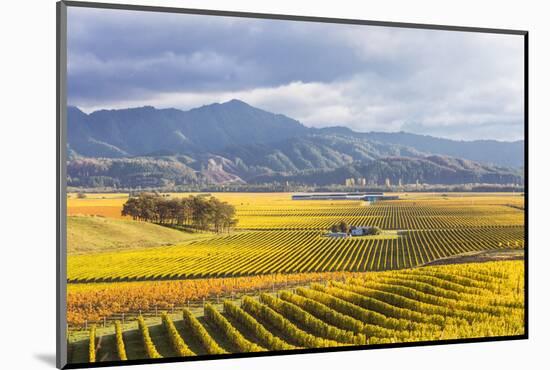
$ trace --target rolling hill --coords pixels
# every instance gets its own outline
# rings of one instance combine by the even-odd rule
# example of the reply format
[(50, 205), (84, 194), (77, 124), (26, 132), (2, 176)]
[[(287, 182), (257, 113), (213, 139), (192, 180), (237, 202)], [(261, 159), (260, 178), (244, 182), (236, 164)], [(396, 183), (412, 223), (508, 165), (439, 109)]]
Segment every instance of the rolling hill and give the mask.
[(67, 250), (69, 254), (76, 254), (105, 251), (118, 251), (149, 247), (166, 246), (181, 243), (185, 241), (196, 240), (207, 237), (211, 237), (212, 234), (206, 233), (203, 234), (199, 233), (191, 234), (150, 223), (128, 220), (119, 220), (110, 218), (91, 216), (69, 216), (67, 219)]

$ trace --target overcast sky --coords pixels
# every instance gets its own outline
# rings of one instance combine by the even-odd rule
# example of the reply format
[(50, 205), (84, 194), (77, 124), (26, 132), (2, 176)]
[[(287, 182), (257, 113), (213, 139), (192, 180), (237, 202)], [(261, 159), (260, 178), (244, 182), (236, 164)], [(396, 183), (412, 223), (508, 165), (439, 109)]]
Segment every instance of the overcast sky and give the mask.
[(89, 112), (99, 109), (122, 108), (150, 105), (159, 108), (173, 107), (185, 110), (211, 103), (239, 99), (259, 108), (287, 115), (309, 126), (320, 127), (342, 125), (358, 131), (404, 131), (465, 140), (478, 139), (523, 140), (523, 40), (521, 36), (284, 21), (113, 10), (103, 10), (68, 7), (68, 103)]

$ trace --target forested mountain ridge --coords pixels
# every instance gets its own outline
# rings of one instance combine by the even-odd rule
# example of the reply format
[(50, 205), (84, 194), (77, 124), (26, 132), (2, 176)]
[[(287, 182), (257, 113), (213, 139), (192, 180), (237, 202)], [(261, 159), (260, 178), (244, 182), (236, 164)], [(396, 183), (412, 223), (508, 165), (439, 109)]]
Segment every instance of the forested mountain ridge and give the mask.
[(69, 143), (73, 150), (84, 156), (95, 157), (116, 157), (145, 155), (159, 151), (166, 151), (180, 154), (213, 151), (219, 150), (229, 145), (236, 145), (257, 142), (271, 142), (304, 135), (310, 130), (298, 122), (285, 116), (264, 111), (237, 100), (233, 100), (222, 104), (217, 103), (187, 111), (172, 109), (158, 109), (147, 107), (113, 110), (100, 110), (87, 115), (75, 107), (68, 107)]
[(412, 184), (417, 183), (451, 185), (476, 183), (499, 184), (521, 184), (523, 181), (522, 177), (517, 171), (489, 166), (466, 160), (432, 155), (424, 158), (390, 157), (381, 159), (355, 163), (329, 170), (315, 170), (303, 171), (288, 175), (275, 174), (265, 175), (254, 179), (255, 182), (281, 182), (286, 181), (298, 183), (313, 184), (324, 186), (334, 184), (343, 184), (347, 178), (365, 178), (368, 185), (382, 185), (388, 180), (392, 185), (403, 184)]
[(222, 104), (217, 103), (186, 111), (148, 107), (114, 110), (102, 110), (87, 114), (74, 107), (68, 108), (69, 185), (86, 187), (107, 186), (133, 187), (140, 186), (158, 187), (197, 183), (252, 183), (288, 180), (309, 184), (340, 183), (348, 177), (367, 177), (374, 183), (383, 182), (387, 178), (408, 182), (421, 181), (429, 183), (451, 184), (469, 182), (522, 183), (523, 142), (473, 141), (457, 141), (405, 133), (362, 133), (353, 131), (345, 127), (309, 128), (294, 119), (255, 108), (241, 101), (232, 100)]

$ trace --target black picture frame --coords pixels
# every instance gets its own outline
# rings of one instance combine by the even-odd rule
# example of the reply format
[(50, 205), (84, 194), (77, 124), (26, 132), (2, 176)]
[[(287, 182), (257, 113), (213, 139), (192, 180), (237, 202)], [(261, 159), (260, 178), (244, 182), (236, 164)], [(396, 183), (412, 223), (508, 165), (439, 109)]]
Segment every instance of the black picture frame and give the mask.
[[(504, 29), (380, 21), (292, 15), (259, 13), (168, 7), (76, 1), (59, 1), (56, 5), (56, 126), (57, 133), (56, 148), (56, 239), (57, 243), (56, 256), (56, 299), (57, 303), (56, 318), (56, 366), (60, 369), (95, 368), (101, 367), (182, 362), (302, 354), (410, 347), (519, 340), (529, 339), (529, 175), (529, 51), (529, 32), (525, 30)], [(353, 345), (342, 347), (302, 349), (249, 353), (241, 353), (155, 359), (145, 359), (121, 361), (111, 361), (92, 363), (67, 363), (67, 339), (66, 301), (67, 285), (66, 206), (67, 116), (67, 7), (123, 10), (233, 17), (328, 23), (354, 25), (361, 25), (436, 30), (513, 35), (523, 36), (524, 45), (524, 188), (525, 213), (524, 220), (525, 236), (524, 261), (525, 297), (524, 334), (520, 335), (459, 339), (365, 345)]]

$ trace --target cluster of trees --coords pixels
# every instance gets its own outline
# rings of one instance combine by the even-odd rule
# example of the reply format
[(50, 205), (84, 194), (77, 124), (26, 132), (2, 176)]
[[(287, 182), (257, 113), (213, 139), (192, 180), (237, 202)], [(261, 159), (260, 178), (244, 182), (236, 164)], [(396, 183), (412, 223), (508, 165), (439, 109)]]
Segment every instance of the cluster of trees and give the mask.
[(349, 229), (349, 225), (344, 221), (340, 221), (340, 222), (335, 224), (330, 227), (331, 232), (341, 232), (348, 233), (350, 228)]
[(184, 226), (191, 227), (202, 230), (211, 230), (219, 233), (228, 231), (238, 223), (235, 217), (235, 207), (214, 197), (196, 196), (192, 196), (185, 198), (177, 198), (169, 199), (153, 193), (140, 193), (138, 196), (130, 197), (123, 206), (122, 213), (123, 216), (130, 216), (135, 220), (152, 222), (164, 225), (177, 226)]
[(379, 235), (383, 232), (382, 231), (379, 227), (375, 226), (371, 226), (373, 227), (370, 227), (367, 235)]
[[(334, 224), (330, 227), (330, 231), (335, 233), (336, 232), (350, 233), (353, 226), (349, 226), (345, 221), (341, 221), (335, 224)], [(375, 226), (373, 226), (366, 228), (367, 232), (362, 235), (380, 235), (382, 231), (379, 227)]]

